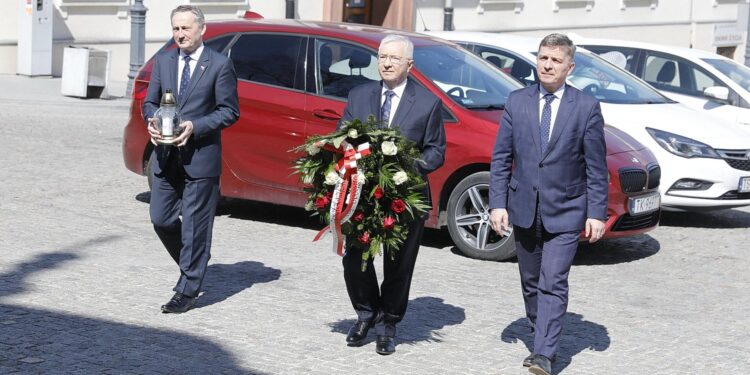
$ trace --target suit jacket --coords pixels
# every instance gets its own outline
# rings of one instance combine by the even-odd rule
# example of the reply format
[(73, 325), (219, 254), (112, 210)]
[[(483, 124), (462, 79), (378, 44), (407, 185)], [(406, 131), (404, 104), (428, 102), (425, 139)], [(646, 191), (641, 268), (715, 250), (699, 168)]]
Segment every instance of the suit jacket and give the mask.
[[(153, 167), (154, 173), (161, 174), (167, 163), (169, 152), (180, 152), (181, 161), (187, 174), (194, 178), (216, 177), (221, 173), (221, 130), (233, 124), (239, 117), (239, 109), (237, 91), (237, 78), (231, 60), (205, 45), (191, 77), (184, 100), (178, 104), (177, 109), (183, 121), (190, 120), (194, 125), (193, 134), (185, 146), (177, 148), (169, 145), (159, 145), (154, 148), (158, 161)], [(179, 49), (163, 50), (156, 55), (146, 98), (142, 108), (146, 122), (159, 107), (162, 94), (169, 88), (177, 95)]]
[(538, 206), (545, 229), (550, 232), (557, 233), (583, 230), (587, 218), (606, 220), (608, 185), (603, 117), (597, 100), (570, 86), (566, 87), (558, 109), (547, 150), (542, 154), (540, 145), (539, 84), (514, 91), (509, 95), (494, 147), (491, 166), (490, 189), (490, 208), (507, 208), (510, 221), (515, 225), (529, 229), (534, 222), (538, 201)]
[[(417, 168), (427, 182), (426, 175), (443, 165), (445, 156), (446, 140), (442, 117), (442, 103), (440, 99), (408, 77), (402, 98), (391, 122), (391, 126), (398, 127), (404, 137), (415, 142), (418, 148), (422, 153), (422, 163), (418, 163)], [(356, 87), (349, 92), (348, 101), (341, 120), (338, 125), (340, 127), (342, 122), (352, 120), (356, 118), (365, 121), (369, 115), (373, 115), (380, 119), (380, 113), (382, 93), (382, 81), (373, 81)], [(424, 193), (428, 204), (430, 204), (429, 186)]]

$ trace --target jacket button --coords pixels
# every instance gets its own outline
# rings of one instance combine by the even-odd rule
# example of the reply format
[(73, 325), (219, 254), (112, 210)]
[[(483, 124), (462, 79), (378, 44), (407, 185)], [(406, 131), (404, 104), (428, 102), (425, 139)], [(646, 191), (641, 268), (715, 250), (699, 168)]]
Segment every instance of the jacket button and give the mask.
[(543, 164), (541, 161), (538, 166), (540, 167), (538, 168), (543, 168)]
[(533, 186), (533, 191), (537, 191), (537, 187), (535, 186)]

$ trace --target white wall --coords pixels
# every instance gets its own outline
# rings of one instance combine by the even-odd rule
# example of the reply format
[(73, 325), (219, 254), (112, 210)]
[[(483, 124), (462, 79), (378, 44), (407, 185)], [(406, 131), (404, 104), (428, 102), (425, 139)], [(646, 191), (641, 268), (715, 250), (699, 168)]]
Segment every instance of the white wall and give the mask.
[[(714, 24), (738, 24), (738, 28), (744, 30), (747, 24), (747, 0), (578, 0), (561, 3), (557, 0), (503, 0), (499, 3), (481, 5), (489, 0), (453, 0), (455, 26), (457, 30), (468, 30), (506, 32), (536, 36), (542, 36), (552, 32), (574, 32), (583, 36), (634, 40), (693, 47), (710, 51), (716, 51), (714, 43)], [(54, 0), (53, 75), (61, 75), (63, 48), (69, 45), (84, 46), (110, 50), (112, 59), (111, 80), (126, 81), (130, 57), (130, 19), (127, 10), (134, 0)], [(223, 0), (217, 5), (208, 0), (144, 0), (144, 5), (149, 9), (146, 16), (146, 58), (150, 57), (170, 36), (169, 13), (174, 7), (184, 2), (201, 6), (208, 20), (238, 18), (247, 10), (252, 10), (268, 18), (285, 18), (286, 0)], [(0, 0), (0, 14), (6, 15), (0, 25), (0, 74), (15, 74), (19, 8), (26, 0)], [(433, 30), (442, 30), (444, 0), (412, 0), (415, 5), (415, 30), (420, 31), (426, 27)], [(323, 20), (324, 0), (297, 0), (296, 19)], [(739, 43), (734, 59), (743, 61), (744, 39)], [(560, 4), (558, 9), (554, 10), (554, 4)]]

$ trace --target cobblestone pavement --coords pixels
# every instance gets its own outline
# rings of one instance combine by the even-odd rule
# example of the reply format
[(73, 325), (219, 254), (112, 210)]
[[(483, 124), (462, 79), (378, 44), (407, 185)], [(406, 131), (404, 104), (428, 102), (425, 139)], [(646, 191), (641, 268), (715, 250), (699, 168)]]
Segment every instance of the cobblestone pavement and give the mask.
[[(146, 180), (124, 169), (121, 152), (122, 129), (128, 118), (128, 100), (82, 100), (59, 96), (59, 80), (0, 76), (0, 252), (0, 373), (211, 374), (217, 373), (280, 374), (443, 374), (527, 374), (520, 365), (532, 342), (525, 323), (516, 262), (482, 262), (457, 255), (445, 231), (428, 230), (418, 259), (407, 317), (399, 327), (397, 354), (387, 357), (376, 355), (373, 341), (360, 348), (347, 348), (343, 339), (354, 318), (344, 287), (340, 259), (331, 253), (329, 241), (310, 242), (320, 225), (301, 210), (250, 202), (223, 202), (215, 224), (213, 252), (203, 294), (196, 309), (181, 315), (160, 314), (159, 306), (169, 299), (178, 271), (153, 232), (148, 217)], [(749, 258), (750, 208), (696, 214), (664, 214), (661, 227), (648, 234), (581, 248), (571, 273), (571, 300), (554, 372), (568, 374), (722, 374), (750, 370)]]

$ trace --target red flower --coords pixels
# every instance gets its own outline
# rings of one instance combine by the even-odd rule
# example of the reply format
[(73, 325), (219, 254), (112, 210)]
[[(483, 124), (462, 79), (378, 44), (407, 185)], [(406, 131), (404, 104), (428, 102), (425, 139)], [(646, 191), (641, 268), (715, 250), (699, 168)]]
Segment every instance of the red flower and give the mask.
[(356, 222), (361, 222), (364, 218), (364, 213), (361, 211), (356, 211), (352, 217), (352, 220)]
[(377, 185), (375, 190), (373, 194), (374, 197), (379, 200), (380, 199), (383, 197), (383, 191), (379, 185)]
[(326, 195), (321, 197), (317, 197), (314, 202), (315, 206), (319, 209), (324, 209), (328, 206), (330, 202), (330, 198), (328, 194)]
[(384, 229), (389, 230), (393, 229), (394, 226), (396, 221), (392, 216), (385, 216), (383, 220), (383, 225)]
[(358, 241), (362, 243), (363, 244), (368, 244), (370, 241), (370, 236), (369, 232), (365, 232), (360, 236), (358, 237)]
[(401, 199), (397, 199), (392, 202), (391, 209), (394, 212), (398, 214), (402, 213), (406, 209), (406, 205)]

